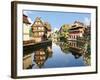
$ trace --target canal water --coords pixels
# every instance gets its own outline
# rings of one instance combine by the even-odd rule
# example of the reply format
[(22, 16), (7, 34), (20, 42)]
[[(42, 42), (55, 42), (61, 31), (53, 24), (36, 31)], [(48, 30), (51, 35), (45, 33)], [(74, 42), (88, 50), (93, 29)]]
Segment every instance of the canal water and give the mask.
[[(77, 53), (70, 52), (67, 44), (62, 42), (57, 42), (59, 43), (53, 43), (50, 45), (43, 46), (35, 51), (32, 51), (29, 55), (31, 56), (27, 58), (29, 58), (29, 59), (25, 60), (24, 63), (24, 68), (27, 69), (31, 69), (46, 68), (54, 68), (69, 67), (78, 67), (85, 66), (87, 65), (85, 59), (84, 55)], [(27, 60), (28, 60), (28, 64), (27, 61)], [(27, 67), (25, 66), (28, 65)]]

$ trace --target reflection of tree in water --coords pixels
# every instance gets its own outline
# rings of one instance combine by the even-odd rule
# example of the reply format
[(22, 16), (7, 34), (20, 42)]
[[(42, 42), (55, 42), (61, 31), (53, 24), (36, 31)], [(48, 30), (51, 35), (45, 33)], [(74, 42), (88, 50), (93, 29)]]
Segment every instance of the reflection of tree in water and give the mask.
[(64, 53), (68, 53), (68, 44), (63, 42), (59, 43), (59, 45), (61, 49)]
[(72, 52), (72, 54), (75, 58), (76, 59), (80, 58), (82, 55), (83, 54)]
[(91, 65), (91, 58), (90, 54), (86, 53), (85, 52), (83, 56), (84, 64), (87, 65)]
[(52, 50), (52, 46), (48, 46), (46, 50), (47, 55), (48, 53), (48, 58), (51, 58), (52, 56), (52, 52), (53, 54)]
[(81, 50), (81, 54), (75, 54), (75, 52), (72, 52), (72, 53), (75, 57), (76, 58), (80, 58), (78, 57), (83, 56), (84, 64), (86, 65), (90, 65), (91, 63), (91, 57), (89, 56), (91, 56), (90, 43), (89, 41), (85, 41), (83, 42), (77, 41), (75, 45), (75, 42), (74, 45), (75, 47), (79, 47)]
[[(81, 53), (77, 51), (76, 52), (72, 50), (71, 51), (69, 46), (77, 47), (82, 48), (83, 44), (83, 43), (75, 41), (68, 41), (70, 42), (65, 43), (67, 42), (59, 42), (55, 44), (59, 45), (62, 51), (67, 54), (67, 53), (71, 52), (71, 53), (75, 58), (76, 59), (80, 58), (82, 55), (83, 57), (83, 53)], [(80, 51), (80, 50), (79, 49), (79, 51)]]
[[(69, 43), (63, 42), (58, 42), (60, 43), (55, 43), (60, 46), (61, 50), (66, 54), (70, 52), (69, 47)], [(74, 59), (77, 59), (82, 56), (81, 54), (74, 52), (71, 51), (72, 55), (76, 58)], [(75, 46), (75, 43), (74, 44)]]
[(34, 57), (34, 61), (37, 65), (39, 68), (43, 68), (42, 67), (47, 59), (50, 57), (52, 57), (52, 47), (51, 46), (47, 46), (49, 47), (39, 49), (38, 51), (35, 51)]

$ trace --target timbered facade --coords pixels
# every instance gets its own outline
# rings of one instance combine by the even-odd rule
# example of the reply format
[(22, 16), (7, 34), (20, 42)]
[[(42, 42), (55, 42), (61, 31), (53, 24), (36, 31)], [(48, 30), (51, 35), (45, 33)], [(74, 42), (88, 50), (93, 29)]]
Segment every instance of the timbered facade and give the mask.
[(48, 24), (44, 24), (40, 18), (38, 17), (37, 17), (34, 22), (32, 26), (31, 25), (32, 29), (33, 35), (32, 37), (35, 42), (39, 42), (47, 40), (47, 39), (50, 34), (49, 32), (51, 32), (51, 26), (49, 30), (47, 27)]
[(85, 28), (85, 25), (83, 23), (76, 21), (74, 23), (69, 30), (69, 36), (68, 40), (77, 40), (78, 37), (83, 37), (84, 32)]

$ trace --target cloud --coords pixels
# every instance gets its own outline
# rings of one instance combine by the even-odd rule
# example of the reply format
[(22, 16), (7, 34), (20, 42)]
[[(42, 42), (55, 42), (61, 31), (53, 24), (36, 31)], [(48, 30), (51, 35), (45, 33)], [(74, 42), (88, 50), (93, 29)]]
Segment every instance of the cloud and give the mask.
[(23, 14), (28, 15), (28, 11), (23, 11)]
[(84, 18), (84, 22), (86, 25), (90, 25), (90, 19), (86, 17)]
[(27, 15), (27, 16), (33, 13), (31, 12), (33, 11), (23, 11), (23, 14)]

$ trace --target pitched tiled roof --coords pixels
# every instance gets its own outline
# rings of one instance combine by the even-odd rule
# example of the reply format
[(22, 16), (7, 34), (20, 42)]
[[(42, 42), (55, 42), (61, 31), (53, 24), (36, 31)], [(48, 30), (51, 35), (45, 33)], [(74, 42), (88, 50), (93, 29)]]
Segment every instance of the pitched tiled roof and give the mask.
[[(41, 27), (39, 26), (44, 26), (42, 21), (40, 17), (36, 17), (36, 18), (33, 24), (31, 25), (34, 26), (39, 27), (37, 26)], [(41, 23), (39, 24), (35, 24), (36, 22)]]
[(51, 30), (51, 26), (48, 22), (44, 22), (44, 25), (47, 30)]
[(28, 19), (28, 16), (27, 16), (23, 14), (23, 23), (30, 24), (31, 24)]

